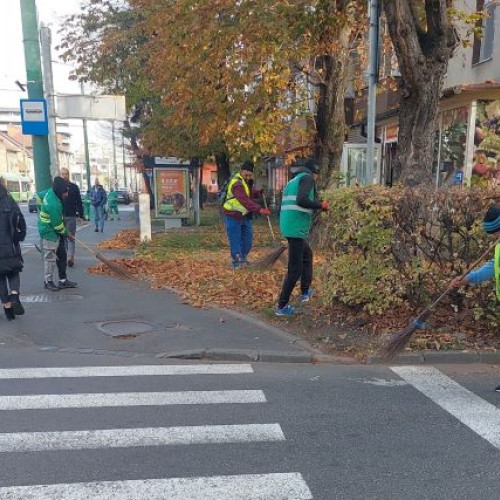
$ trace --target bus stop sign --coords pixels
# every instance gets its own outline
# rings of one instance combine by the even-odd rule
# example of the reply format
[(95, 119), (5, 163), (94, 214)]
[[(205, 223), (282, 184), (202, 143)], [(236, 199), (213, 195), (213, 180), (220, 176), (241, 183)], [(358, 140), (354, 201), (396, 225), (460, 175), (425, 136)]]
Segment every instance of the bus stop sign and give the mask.
[(47, 104), (45, 99), (23, 99), (20, 101), (21, 109), (21, 115), (22, 133), (25, 135), (48, 135), (49, 133), (48, 123)]

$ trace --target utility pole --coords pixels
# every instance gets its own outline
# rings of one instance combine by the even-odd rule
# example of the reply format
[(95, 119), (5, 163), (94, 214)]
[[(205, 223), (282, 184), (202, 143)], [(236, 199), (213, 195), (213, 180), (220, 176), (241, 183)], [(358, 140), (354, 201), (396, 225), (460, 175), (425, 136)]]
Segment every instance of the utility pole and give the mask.
[(366, 162), (366, 170), (370, 184), (372, 183), (373, 175), (373, 168), (375, 153), (376, 108), (376, 96), (379, 73), (379, 46), (380, 24), (380, 9), (379, 0), (368, 0), (369, 8), (370, 24), (369, 39), (370, 43), (369, 58), (369, 70), (367, 114), (367, 139)]
[(112, 133), (113, 155), (114, 177), (114, 186), (113, 186), (116, 190), (118, 187), (118, 169), (117, 164), (116, 143), (116, 137), (115, 122), (113, 119), (112, 124)]
[(52, 40), (50, 28), (42, 23), (40, 31), (41, 37), (41, 45), (43, 69), (43, 78), (47, 103), (48, 109), (48, 114), (49, 134), (48, 138), (51, 163), (51, 176), (54, 177), (59, 174), (59, 164), (57, 138), (57, 130), (55, 106), (55, 97), (52, 66), (52, 61), (51, 44)]
[(122, 128), (122, 147), (123, 165), (124, 183), (124, 187), (127, 188), (127, 180), (126, 163), (125, 144), (125, 140), (124, 131)]
[[(20, 0), (24, 48), (26, 68), (28, 97), (30, 99), (44, 99), (44, 94), (41, 63), (40, 43), (37, 12), (35, 0)], [(36, 190), (39, 191), (50, 188), (52, 184), (50, 169), (50, 154), (48, 140), (48, 136), (36, 135), (32, 135)]]
[[(88, 136), (87, 123), (87, 119), (83, 118), (83, 123), (84, 145), (84, 149), (85, 161), (87, 181), (87, 190), (90, 191), (91, 187), (91, 183), (90, 160), (89, 151)], [(86, 95), (85, 94), (84, 84), (82, 80), (81, 85), (81, 91), (82, 95)]]

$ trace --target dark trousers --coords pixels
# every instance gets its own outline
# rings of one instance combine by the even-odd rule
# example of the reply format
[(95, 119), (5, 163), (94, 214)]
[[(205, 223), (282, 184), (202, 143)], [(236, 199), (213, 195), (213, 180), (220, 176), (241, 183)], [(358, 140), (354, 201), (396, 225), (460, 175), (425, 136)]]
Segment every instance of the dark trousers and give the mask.
[(6, 274), (0, 274), (0, 300), (2, 304), (10, 303), (10, 291), (20, 291), (20, 276), (19, 272), (13, 272)]
[(301, 284), (301, 294), (306, 293), (311, 285), (313, 273), (313, 253), (308, 243), (305, 239), (297, 238), (287, 238), (288, 242), (288, 271), (283, 283), (279, 301), (279, 307), (281, 308), (287, 305), (296, 283), (300, 278)]

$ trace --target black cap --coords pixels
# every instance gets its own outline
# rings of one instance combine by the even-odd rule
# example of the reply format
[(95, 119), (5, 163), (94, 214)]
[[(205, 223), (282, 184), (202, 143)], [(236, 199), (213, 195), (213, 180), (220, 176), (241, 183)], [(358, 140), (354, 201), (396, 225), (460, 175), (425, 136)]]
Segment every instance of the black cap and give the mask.
[(248, 160), (244, 162), (241, 167), (241, 170), (245, 170), (251, 172), (255, 171), (254, 170), (254, 163), (251, 161)]
[(305, 167), (315, 174), (318, 174), (320, 170), (319, 164), (313, 159), (308, 159), (305, 163)]
[(69, 185), (62, 177), (58, 176), (54, 178), (53, 185), (53, 190), (56, 195), (61, 199), (64, 192), (67, 192), (69, 189)]

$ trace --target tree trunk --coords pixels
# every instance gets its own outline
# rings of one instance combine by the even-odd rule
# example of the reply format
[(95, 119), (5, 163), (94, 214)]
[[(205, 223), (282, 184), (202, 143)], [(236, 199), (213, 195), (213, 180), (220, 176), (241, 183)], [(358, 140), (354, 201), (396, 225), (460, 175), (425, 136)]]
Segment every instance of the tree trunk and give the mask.
[(215, 157), (217, 168), (217, 179), (219, 191), (224, 186), (227, 181), (231, 176), (230, 166), (229, 161), (229, 157), (227, 153), (224, 152), (220, 153), (216, 153)]
[(323, 80), (320, 85), (319, 92), (317, 112), (315, 119), (316, 130), (315, 145), (315, 154), (320, 166), (320, 176), (318, 182), (319, 189), (338, 186), (339, 173), (345, 136), (345, 108), (344, 103), (347, 81), (347, 71), (349, 56), (349, 40), (352, 28), (348, 27), (343, 29), (339, 37), (339, 43), (342, 47), (336, 53), (322, 56), (318, 62), (318, 69), (322, 69)]
[[(458, 43), (457, 33), (451, 21), (448, 8), (449, 0), (423, 0), (419, 3), (413, 0), (382, 0), (390, 34), (397, 58), (401, 75), (398, 82), (402, 95), (399, 111), (399, 124), (398, 147), (395, 160), (395, 181), (410, 186), (433, 183), (432, 169), (435, 126), (441, 92), (449, 61)], [(425, 23), (421, 18), (421, 12), (418, 7), (425, 7)]]

